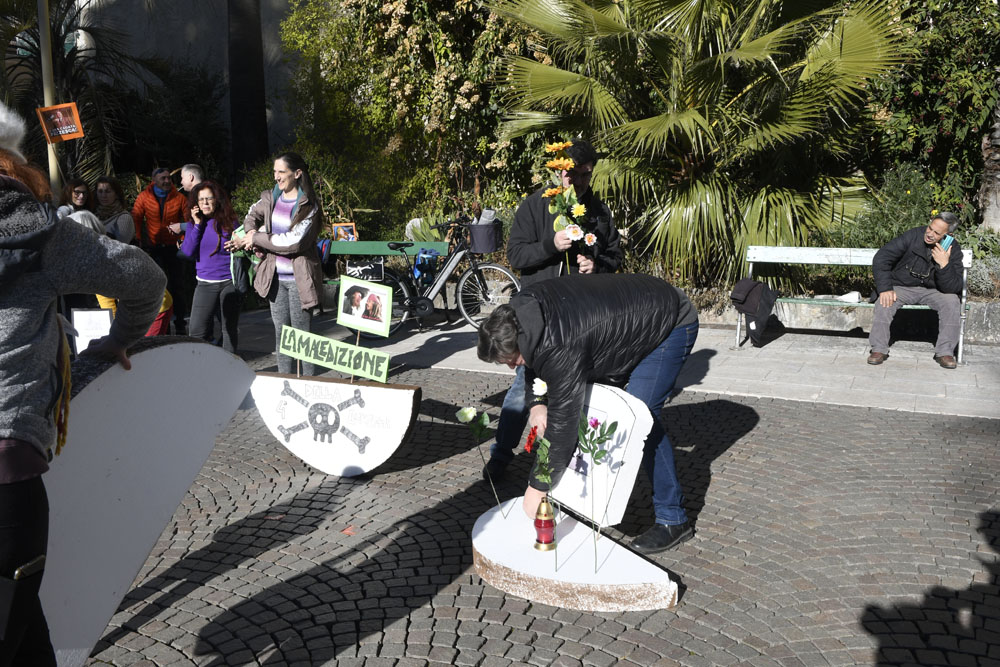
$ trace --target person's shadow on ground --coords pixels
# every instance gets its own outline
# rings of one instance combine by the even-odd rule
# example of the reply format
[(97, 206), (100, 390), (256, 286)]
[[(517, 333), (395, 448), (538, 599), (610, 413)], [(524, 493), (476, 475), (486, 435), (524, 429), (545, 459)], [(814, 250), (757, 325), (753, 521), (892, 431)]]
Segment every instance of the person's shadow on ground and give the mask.
[[(228, 608), (201, 629), (195, 653), (204, 657), (198, 664), (218, 666), (244, 661), (270, 665), (368, 655), (365, 651), (376, 646), (413, 656), (415, 624), (422, 621), (412, 613), (428, 606), (426, 617), (431, 618), (430, 601), (442, 593), (463, 595), (458, 580), (472, 568), (471, 530), (476, 519), (497, 502), (489, 484), (480, 480), (428, 507), (413, 512), (375, 532), (348, 543), (329, 545), (337, 554), (300, 573), (275, 583)], [(754, 409), (720, 399), (698, 403), (666, 407), (663, 416), (678, 450), (677, 463), (692, 519), (700, 512), (711, 476), (710, 464), (759, 421)], [(522, 494), (530, 461), (520, 455), (498, 488), (501, 500)], [(647, 527), (651, 521), (630, 506), (625, 523)], [(481, 601), (469, 599), (461, 605), (493, 608)], [(644, 497), (649, 508), (648, 483), (645, 491), (637, 491), (632, 500)], [(386, 647), (397, 634), (399, 646)], [(426, 652), (432, 649), (429, 629)], [(379, 642), (365, 641), (375, 634)]]
[[(1000, 641), (1000, 564), (994, 555), (992, 562), (983, 562), (989, 577), (987, 581), (972, 584), (963, 591), (939, 586), (929, 589), (920, 604), (904, 604), (887, 607), (869, 605), (859, 620), (865, 630), (878, 640), (879, 646), (876, 664), (880, 667), (900, 665), (972, 665), (998, 662)], [(991, 510), (981, 513), (978, 529), (994, 552), (1000, 553), (1000, 511)]]

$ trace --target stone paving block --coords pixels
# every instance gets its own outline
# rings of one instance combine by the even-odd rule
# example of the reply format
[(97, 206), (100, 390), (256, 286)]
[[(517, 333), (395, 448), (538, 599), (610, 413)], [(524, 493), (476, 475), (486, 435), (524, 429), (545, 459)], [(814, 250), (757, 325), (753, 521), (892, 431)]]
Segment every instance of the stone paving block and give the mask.
[[(98, 646), (94, 659), (118, 665), (147, 659), (157, 664), (294, 663), (304, 650), (316, 664), (389, 659), (425, 665), (433, 649), (451, 650), (450, 659), (500, 665), (576, 661), (586, 664), (729, 664), (872, 664), (875, 647), (941, 655), (947, 660), (1000, 658), (989, 653), (1000, 630), (1000, 613), (983, 618), (982, 634), (951, 632), (956, 612), (927, 593), (936, 587), (954, 592), (950, 598), (981, 607), (986, 599), (976, 588), (994, 580), (982, 563), (997, 552), (979, 530), (983, 508), (1000, 507), (1000, 498), (990, 472), (1000, 466), (994, 421), (950, 416), (943, 437), (928, 437), (938, 431), (943, 417), (809, 402), (682, 392), (665, 407), (663, 420), (674, 444), (678, 471), (699, 534), (680, 548), (653, 558), (679, 575), (687, 589), (677, 610), (592, 615), (519, 600), (483, 584), (473, 571), (467, 540), (472, 521), (495, 501), (478, 480), (482, 461), (452, 417), (456, 405), (473, 404), (495, 411), (510, 380), (500, 376), (401, 367), (393, 380), (425, 387), (421, 414), (409, 442), (375, 473), (362, 479), (330, 478), (312, 471), (270, 438), (253, 409), (239, 410), (147, 561), (110, 629), (118, 639)], [(652, 523), (648, 484), (641, 474), (625, 521), (610, 533), (628, 540)], [(500, 492), (510, 497), (524, 490), (515, 481), (526, 475), (530, 458), (519, 453)], [(159, 661), (151, 647), (168, 644)]]

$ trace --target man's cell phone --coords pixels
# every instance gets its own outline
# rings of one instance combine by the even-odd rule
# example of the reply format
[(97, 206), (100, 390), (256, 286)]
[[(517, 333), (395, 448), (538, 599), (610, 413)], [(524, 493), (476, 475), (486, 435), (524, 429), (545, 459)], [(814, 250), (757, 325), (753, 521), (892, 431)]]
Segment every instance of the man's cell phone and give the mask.
[(950, 235), (946, 235), (940, 240), (939, 244), (943, 250), (947, 250), (952, 242), (954, 238)]

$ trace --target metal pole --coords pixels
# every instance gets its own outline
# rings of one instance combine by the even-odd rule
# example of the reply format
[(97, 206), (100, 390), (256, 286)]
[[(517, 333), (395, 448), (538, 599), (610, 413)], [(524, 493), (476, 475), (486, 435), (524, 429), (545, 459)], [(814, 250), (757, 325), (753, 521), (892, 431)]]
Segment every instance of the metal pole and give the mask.
[[(48, 0), (37, 0), (38, 10), (39, 45), (41, 61), (44, 106), (50, 106), (55, 104), (55, 97), (50, 22)], [(48, 144), (48, 161), (50, 184), (54, 194), (60, 190), (60, 177), (54, 144)]]

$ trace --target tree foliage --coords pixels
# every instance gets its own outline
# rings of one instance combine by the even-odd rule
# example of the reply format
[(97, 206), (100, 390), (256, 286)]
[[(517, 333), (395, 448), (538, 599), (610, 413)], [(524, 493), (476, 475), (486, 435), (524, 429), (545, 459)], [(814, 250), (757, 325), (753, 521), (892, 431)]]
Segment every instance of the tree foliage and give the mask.
[(512, 113), (508, 127), (511, 134), (590, 135), (607, 155), (595, 172), (594, 187), (622, 203), (638, 203), (637, 229), (677, 276), (700, 283), (732, 279), (738, 272), (748, 244), (798, 245), (845, 217), (854, 216), (863, 202), (863, 181), (857, 175), (865, 135), (873, 130), (864, 115), (864, 90), (871, 80), (900, 62), (898, 23), (881, 1), (871, 0), (850, 3), (710, 0), (499, 0), (494, 10), (544, 35), (551, 64), (513, 56), (506, 72), (507, 100)]
[[(86, 133), (85, 138), (62, 143), (58, 152), (63, 174), (79, 176), (91, 181), (101, 174), (113, 173), (112, 156), (122, 137), (124, 108), (123, 81), (144, 71), (143, 62), (126, 54), (122, 35), (113, 29), (93, 23), (89, 9), (91, 5), (99, 4), (99, 0), (50, 0), (49, 4), (55, 98), (57, 103), (75, 101)], [(0, 74), (0, 91), (8, 103), (27, 119), (29, 130), (25, 149), (38, 164), (46, 162), (44, 138), (41, 128), (31, 120), (35, 118), (35, 108), (44, 106), (37, 10), (37, 2), (7, 1), (0, 9), (0, 24), (7, 49)]]
[(923, 169), (937, 188), (937, 208), (958, 211), (967, 222), (974, 217), (974, 200), (983, 174), (982, 138), (989, 130), (991, 116), (1000, 101), (998, 78), (1000, 71), (1000, 13), (995, 0), (896, 0), (895, 5), (905, 29), (908, 58), (905, 65), (876, 80), (871, 91), (872, 105), (881, 121), (880, 158), (872, 160), (872, 169), (890, 169), (893, 164), (914, 163)]
[(511, 26), (472, 0), (297, 0), (282, 27), (283, 44), (298, 57), (293, 109), (299, 120), (299, 138), (331, 152), (337, 158), (342, 181), (350, 184), (366, 207), (382, 209), (385, 214), (400, 219), (449, 195), (482, 189), (488, 184), (497, 190), (516, 191), (523, 187), (533, 157), (521, 141), (514, 145), (496, 140), (501, 113), (491, 86), (501, 68), (504, 53), (530, 54), (526, 30)]

